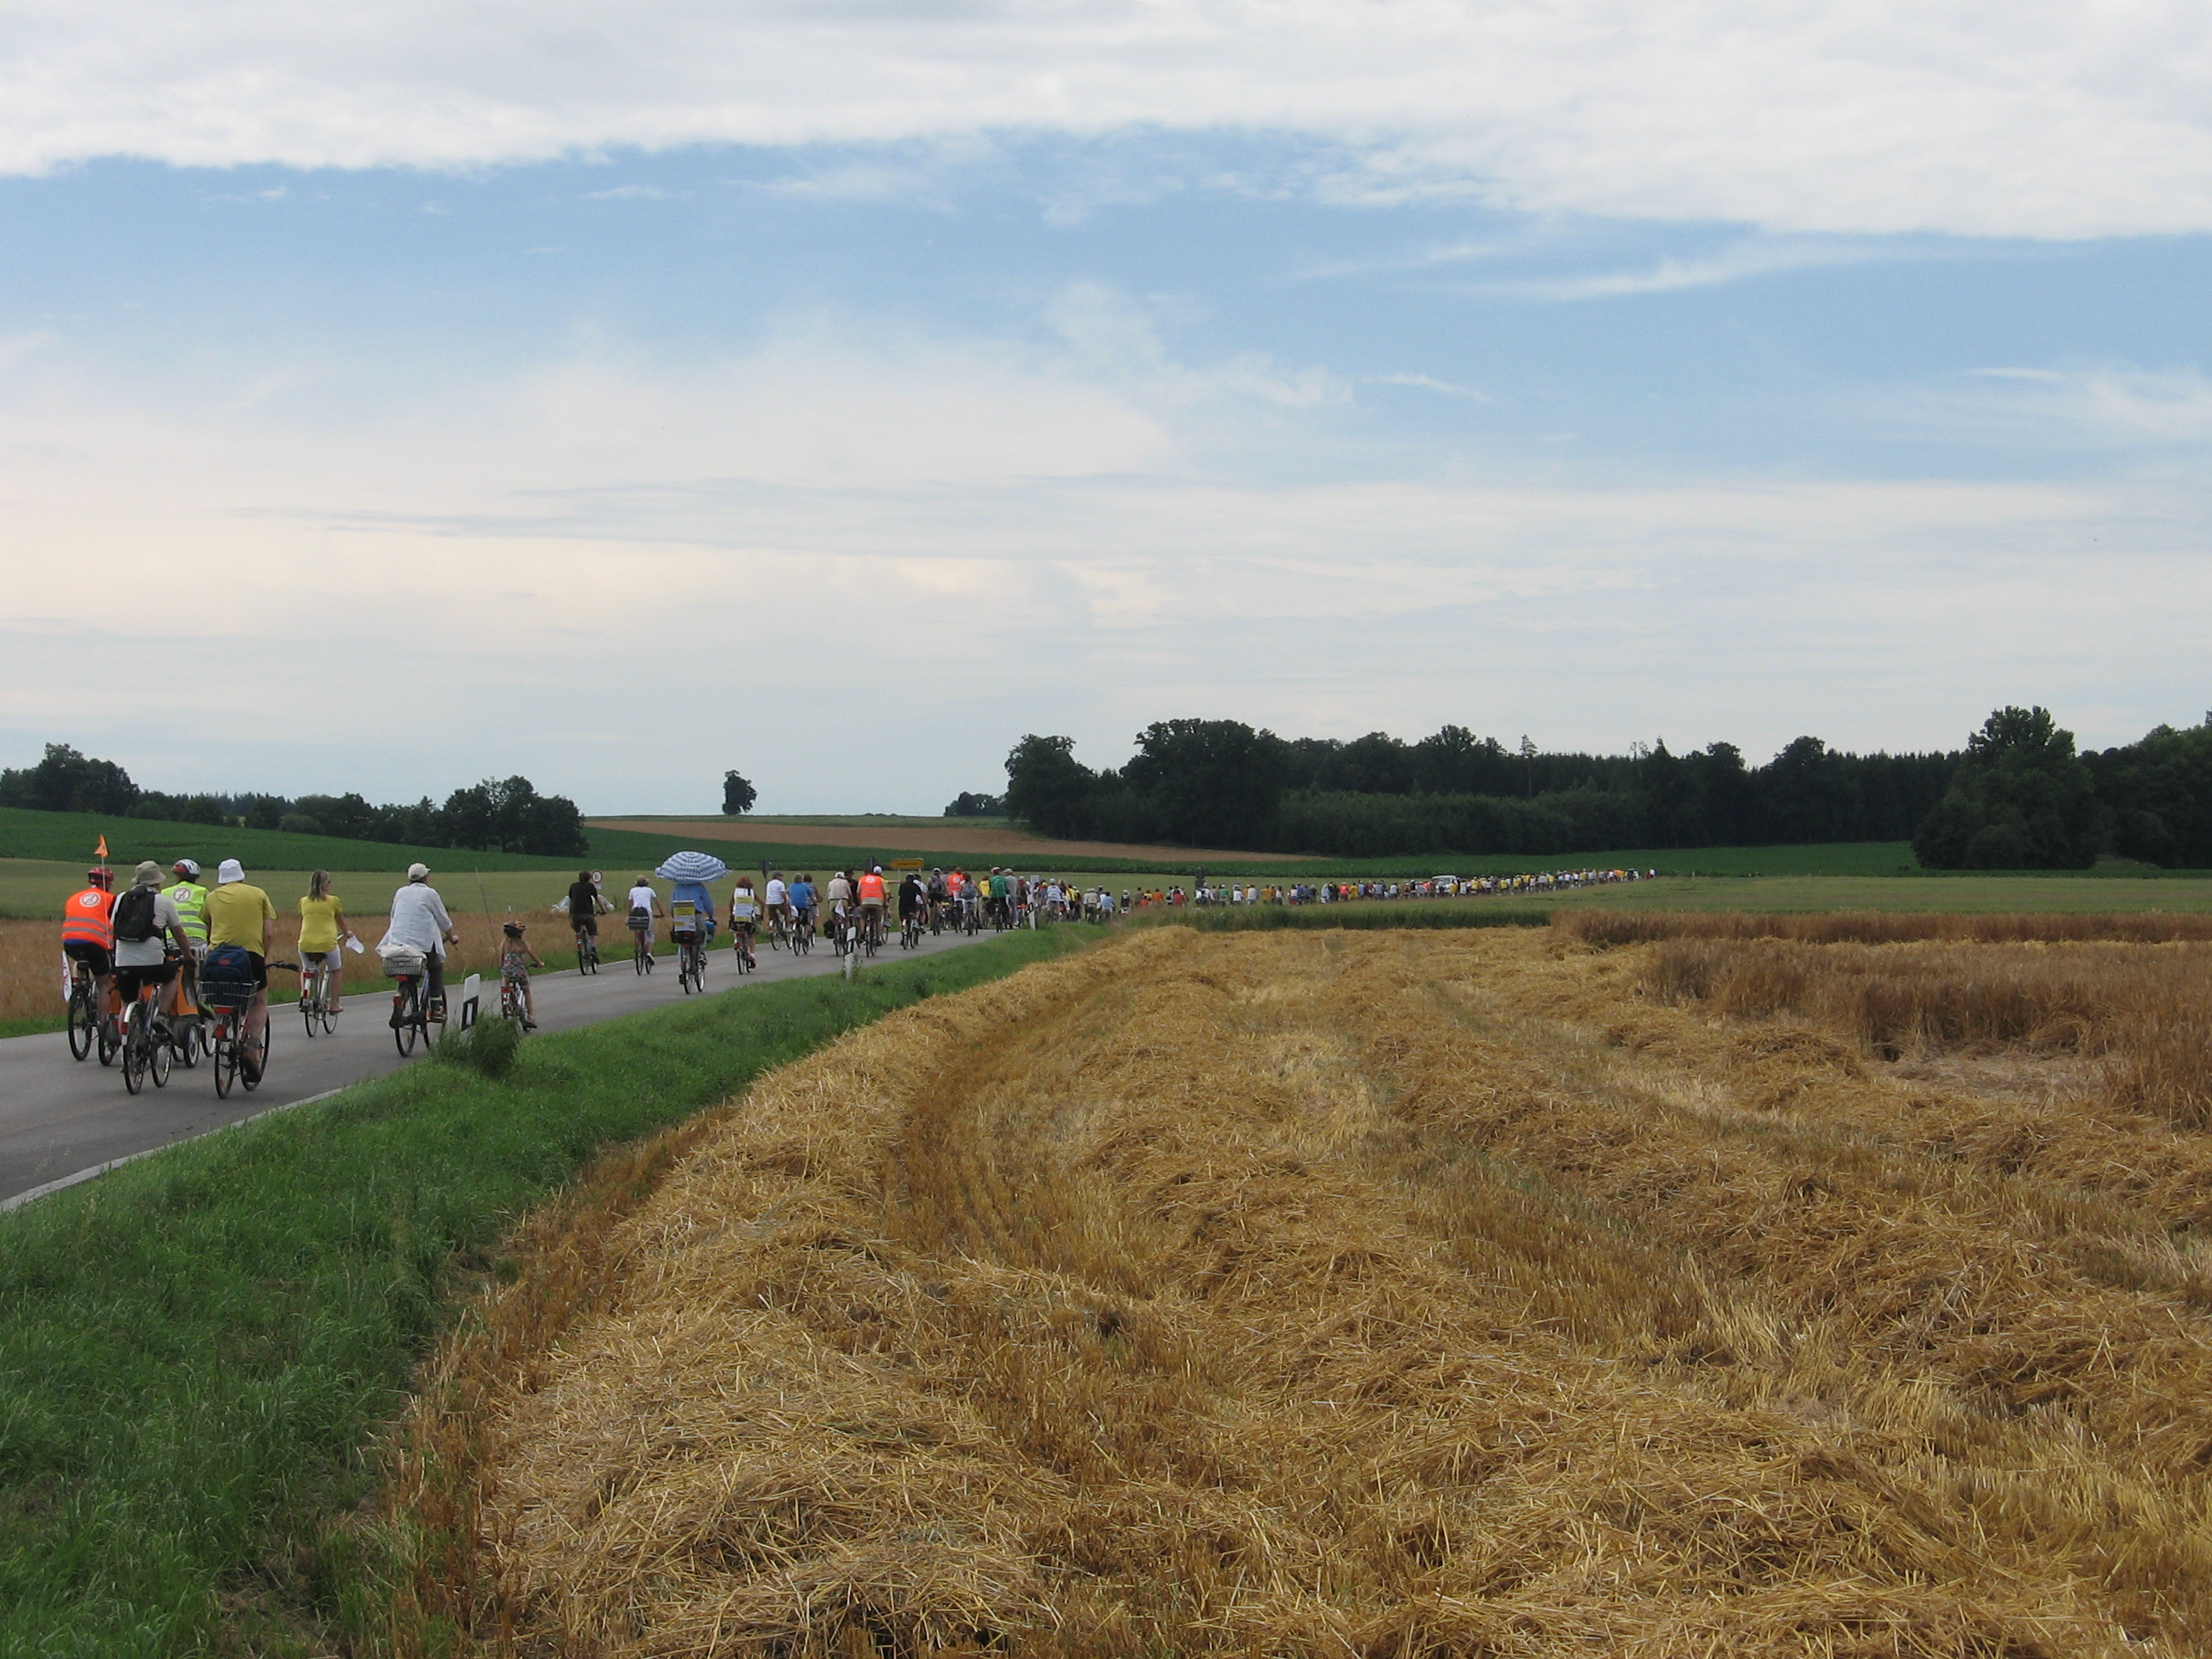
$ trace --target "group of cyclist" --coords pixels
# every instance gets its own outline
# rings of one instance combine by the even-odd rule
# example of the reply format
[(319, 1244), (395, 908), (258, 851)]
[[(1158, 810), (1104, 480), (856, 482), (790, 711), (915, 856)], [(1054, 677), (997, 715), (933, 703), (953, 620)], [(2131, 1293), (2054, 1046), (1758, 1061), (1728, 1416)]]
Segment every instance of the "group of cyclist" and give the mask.
[[(317, 989), (327, 1016), (341, 1012), (344, 947), (361, 948), (327, 871), (313, 872), (307, 893), (299, 900), (298, 963), (271, 963), (277, 912), (268, 891), (249, 881), (239, 859), (221, 860), (213, 885), (203, 884), (201, 865), (185, 857), (164, 872), (155, 860), (137, 864), (130, 887), (117, 892), (112, 871), (103, 864), (88, 869), (85, 885), (64, 902), (60, 942), (75, 993), (92, 1012), (103, 1060), (119, 1044), (124, 1024), (142, 1001), (166, 1041), (190, 1042), (190, 1026), (210, 1018), (210, 1005), (219, 1000), (237, 1012), (239, 1068), (250, 1086), (258, 1082), (268, 1053), (269, 974), (272, 966), (297, 970)], [(380, 951), (410, 946), (422, 954), (435, 1018), (442, 1018), (442, 974), (446, 948), (458, 941), (452, 920), (420, 863), (410, 866), (408, 884), (396, 892)]]

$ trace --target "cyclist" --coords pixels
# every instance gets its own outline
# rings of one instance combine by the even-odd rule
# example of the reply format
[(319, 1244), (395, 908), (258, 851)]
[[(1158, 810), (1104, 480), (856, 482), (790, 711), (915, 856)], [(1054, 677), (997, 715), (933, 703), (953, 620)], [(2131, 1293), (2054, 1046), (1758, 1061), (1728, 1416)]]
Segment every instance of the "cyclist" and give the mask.
[(301, 919), (299, 942), (303, 994), (316, 971), (327, 968), (328, 1011), (334, 1015), (342, 1011), (341, 982), (343, 942), (353, 936), (346, 921), (342, 902), (331, 891), (332, 878), (328, 871), (318, 870), (312, 874), (309, 892), (297, 902)]
[(845, 918), (853, 899), (853, 887), (846, 872), (840, 870), (834, 874), (827, 884), (824, 895), (834, 939), (842, 944)]
[(789, 889), (780, 870), (768, 876), (764, 892), (765, 915), (771, 929), (771, 939), (780, 937), (789, 921)]
[(729, 916), (734, 951), (744, 959), (749, 968), (758, 966), (753, 951), (753, 941), (760, 910), (750, 876), (740, 874), (737, 878), (729, 903)]
[(880, 865), (872, 865), (859, 878), (856, 886), (864, 935), (880, 945), (884, 939), (884, 926), (886, 903), (886, 887)]
[(817, 893), (811, 873), (802, 872), (789, 886), (787, 890), (793, 927), (811, 928), (817, 901)]
[(520, 989), (524, 1012), (524, 1029), (530, 1031), (538, 1029), (534, 1015), (534, 1000), (529, 970), (531, 964), (542, 969), (546, 965), (527, 942), (524, 925), (511, 920), (503, 925), (500, 963), (503, 987), (512, 984)]
[[(161, 889), (162, 872), (157, 863), (149, 860), (137, 866), (133, 886), (115, 900), (112, 912), (114, 983), (122, 1005), (126, 1011), (146, 988), (165, 985), (176, 975), (178, 961), (189, 958), (189, 941), (174, 902)], [(158, 1000), (153, 1006), (153, 1018), (161, 1021)], [(156, 1023), (155, 1036), (164, 1036), (161, 1025)], [(172, 956), (167, 945), (173, 940), (175, 955)]]
[(114, 902), (112, 871), (96, 866), (87, 872), (88, 885), (65, 900), (61, 936), (64, 955), (71, 962), (82, 963), (93, 975), (96, 1008), (100, 1020), (108, 1019), (114, 942), (112, 913)]
[(209, 889), (198, 884), (201, 870), (195, 860), (181, 859), (172, 866), (175, 882), (162, 890), (177, 908), (190, 949), (181, 966), (181, 1000), (189, 1005), (196, 1002), (197, 960), (207, 951), (207, 930), (204, 910)]
[[(274, 937), (276, 911), (266, 891), (246, 882), (240, 860), (228, 858), (219, 864), (217, 884), (208, 896), (204, 908), (209, 934), (210, 971), (215, 956), (227, 949), (244, 953), (244, 975), (257, 988), (246, 1015), (244, 1050), (249, 1057), (265, 1052), (268, 1012), (267, 958)], [(258, 1058), (241, 1058), (241, 1068), (252, 1081), (258, 1079)]]
[(566, 908), (574, 940), (580, 957), (583, 940), (587, 937), (596, 941), (598, 935), (597, 917), (604, 908), (611, 908), (601, 896), (595, 872), (580, 872), (577, 880), (568, 887)]
[(898, 912), (902, 929), (918, 915), (926, 925), (933, 902), (929, 887), (919, 872), (908, 871), (899, 884), (897, 897)]
[(629, 927), (633, 934), (635, 952), (650, 963), (653, 957), (653, 919), (667, 914), (663, 908), (657, 891), (650, 884), (650, 877), (641, 875), (627, 896)]
[(711, 894), (705, 884), (698, 881), (680, 880), (674, 883), (670, 897), (670, 914), (672, 918), (678, 916), (677, 905), (688, 902), (695, 907), (695, 915), (701, 927), (702, 947), (711, 942), (716, 932), (716, 915)]
[[(444, 994), (445, 946), (459, 943), (453, 924), (440, 894), (428, 884), (428, 867), (417, 861), (408, 867), (408, 884), (394, 891), (384, 941), (418, 951), (425, 958), (427, 980), (424, 1013), (427, 1019), (442, 1022), (446, 1017)], [(400, 1018), (395, 1008), (393, 1020)]]
[(1007, 872), (994, 866), (989, 878), (989, 896), (993, 912), (1001, 921), (1003, 926), (1011, 927), (1015, 921), (1012, 912), (1012, 879)]

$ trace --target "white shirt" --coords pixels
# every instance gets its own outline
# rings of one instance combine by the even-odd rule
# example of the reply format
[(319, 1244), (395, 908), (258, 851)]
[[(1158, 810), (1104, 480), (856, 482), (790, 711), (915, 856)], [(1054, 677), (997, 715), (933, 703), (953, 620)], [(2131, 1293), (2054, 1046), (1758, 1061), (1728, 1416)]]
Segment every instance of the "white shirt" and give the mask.
[(428, 955), (441, 953), (444, 933), (452, 931), (452, 921), (439, 893), (425, 883), (413, 881), (395, 891), (384, 940), (404, 945)]
[(167, 928), (181, 928), (181, 920), (173, 901), (164, 892), (157, 891), (153, 908), (154, 935), (143, 941), (115, 940), (113, 959), (115, 966), (133, 968), (158, 967), (165, 961)]
[(648, 885), (640, 884), (629, 890), (627, 903), (631, 910), (644, 909), (649, 915), (653, 912), (658, 901), (657, 890)]
[(781, 878), (771, 878), (767, 883), (765, 890), (765, 902), (771, 908), (781, 907), (787, 902), (787, 885)]

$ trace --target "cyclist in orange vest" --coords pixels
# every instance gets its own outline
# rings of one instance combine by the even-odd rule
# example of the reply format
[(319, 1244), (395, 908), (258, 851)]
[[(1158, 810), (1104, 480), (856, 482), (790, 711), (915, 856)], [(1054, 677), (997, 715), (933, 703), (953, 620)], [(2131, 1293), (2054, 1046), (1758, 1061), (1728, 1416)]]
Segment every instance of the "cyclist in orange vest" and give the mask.
[(106, 1018), (113, 963), (112, 872), (103, 866), (87, 871), (88, 887), (70, 896), (65, 902), (61, 936), (64, 954), (69, 960), (83, 963), (95, 977), (96, 1006)]
[(857, 887), (863, 927), (866, 934), (880, 944), (886, 939), (884, 927), (886, 902), (886, 889), (880, 866), (872, 866), (859, 878)]

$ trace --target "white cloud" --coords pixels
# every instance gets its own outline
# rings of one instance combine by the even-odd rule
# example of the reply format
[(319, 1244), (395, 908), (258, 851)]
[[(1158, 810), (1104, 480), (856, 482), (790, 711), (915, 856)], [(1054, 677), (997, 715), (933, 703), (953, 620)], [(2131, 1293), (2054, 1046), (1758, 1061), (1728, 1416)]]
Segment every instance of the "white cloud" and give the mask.
[(1470, 191), (1528, 210), (1741, 222), (1797, 231), (2075, 236), (2212, 228), (2212, 11), (2192, 0), (2118, 0), (2104, 6), (2025, 6), (2003, 0), (1838, 0), (1783, 5), (1729, 0), (968, 0), (959, 6), (796, 5), (773, 0), (377, 0), (343, 9), (258, 0), (18, 0), (0, 12), (0, 169), (31, 172), (95, 155), (145, 155), (181, 164), (466, 167), (624, 147), (934, 139), (997, 131), (1249, 131), (1307, 135), (1346, 147), (1324, 189), (1349, 200)]
[[(1072, 343), (1039, 350), (939, 341), (862, 350), (824, 325), (731, 362), (676, 364), (607, 343), (556, 367), (398, 401), (322, 367), (238, 375), (236, 385), (124, 386), (57, 349), (26, 352), (0, 385), (1, 747), (62, 737), (120, 757), (149, 783), (359, 788), (393, 795), (519, 770), (595, 806), (692, 809), (723, 765), (739, 763), (786, 805), (935, 808), (950, 787), (989, 786), (1010, 739), (1029, 729), (1070, 731), (1103, 760), (1147, 719), (1201, 711), (1325, 733), (1427, 730), (1448, 719), (1550, 742), (1609, 745), (1662, 730), (1676, 745), (1726, 737), (1758, 753), (1808, 729), (1855, 745), (1951, 743), (2001, 701), (2052, 702), (2101, 743), (2201, 707), (2201, 621), (2212, 599), (2202, 547), (2212, 504), (2199, 484), (2126, 478), (2082, 485), (1705, 481), (1643, 488), (1533, 487), (1390, 477), (1268, 487), (1199, 465), (1222, 430), (1334, 419), (1176, 362), (1134, 303), (1096, 289), (1062, 297)], [(334, 693), (262, 699), (247, 748), (222, 749), (224, 700), (240, 681)], [(2129, 386), (2130, 418), (2167, 423), (2205, 401), (2202, 386)], [(871, 759), (857, 775), (821, 761), (831, 734), (860, 734)], [(433, 714), (395, 729), (390, 693), (421, 685)], [(105, 595), (150, 597), (87, 611), (87, 570)], [(2073, 393), (2066, 381), (2009, 379), (1992, 385)], [(159, 684), (165, 720), (148, 725), (145, 686)], [(168, 731), (207, 734), (180, 754)]]
[(1784, 240), (1748, 240), (1712, 254), (1690, 258), (1666, 258), (1640, 270), (1534, 278), (1479, 284), (1476, 291), (1558, 301), (1594, 300), (1670, 292), (1716, 285), (1792, 270), (1857, 263), (1871, 258), (1896, 258), (1894, 247), (1875, 250), (1842, 243)]
[(2149, 372), (2124, 364), (2076, 368), (1995, 368), (1979, 370), (1948, 386), (1919, 386), (1888, 395), (1875, 411), (1892, 422), (1955, 435), (1963, 431), (1998, 438), (2021, 449), (2073, 449), (2145, 451), (2199, 448), (2212, 443), (2212, 380), (2193, 368)]

